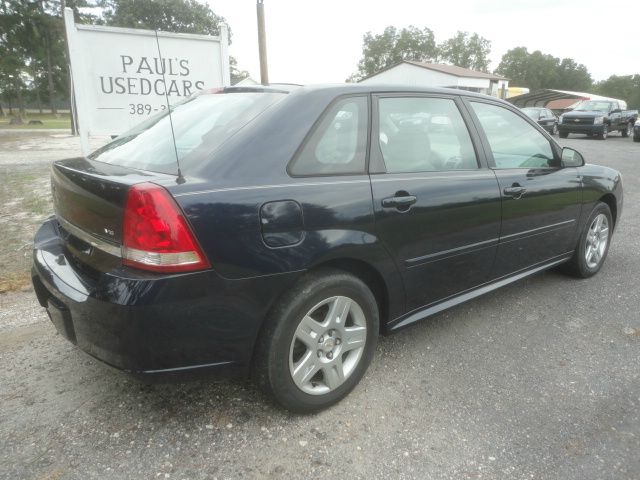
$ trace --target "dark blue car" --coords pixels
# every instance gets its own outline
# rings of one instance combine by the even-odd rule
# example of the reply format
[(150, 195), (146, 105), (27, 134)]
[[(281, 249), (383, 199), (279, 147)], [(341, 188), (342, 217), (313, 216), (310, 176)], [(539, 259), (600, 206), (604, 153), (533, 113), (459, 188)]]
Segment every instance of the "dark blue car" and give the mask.
[(198, 95), (129, 131), (87, 157), (54, 162), (51, 176), (55, 213), (39, 230), (35, 239), (33, 278), (36, 294), (60, 333), (91, 355), (121, 370), (148, 374), (229, 367), (250, 370), (259, 384), (286, 408), (300, 412), (318, 410), (341, 400), (360, 380), (372, 358), (378, 335), (402, 328), (452, 306), (556, 265), (579, 277), (589, 277), (600, 270), (622, 210), (621, 174), (609, 168), (586, 164), (578, 151), (560, 147), (546, 132), (520, 111), (498, 99), (455, 90), (344, 86), (234, 88)]

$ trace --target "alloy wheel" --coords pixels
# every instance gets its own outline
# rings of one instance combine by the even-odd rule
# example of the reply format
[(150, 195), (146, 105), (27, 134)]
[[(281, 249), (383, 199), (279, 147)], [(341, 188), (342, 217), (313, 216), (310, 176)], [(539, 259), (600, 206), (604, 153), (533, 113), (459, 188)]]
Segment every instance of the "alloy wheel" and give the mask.
[(291, 376), (296, 386), (305, 393), (313, 395), (320, 395), (328, 393), (340, 387), (356, 368), (363, 354), (367, 338), (367, 323), (363, 310), (357, 302), (347, 296), (335, 296), (326, 299), (314, 306), (301, 320), (296, 329), (290, 346), (289, 359), (289, 368)]
[(606, 250), (609, 238), (609, 223), (606, 215), (601, 213), (595, 217), (591, 224), (587, 233), (585, 249), (585, 258), (587, 266), (592, 269), (597, 267), (602, 259)]

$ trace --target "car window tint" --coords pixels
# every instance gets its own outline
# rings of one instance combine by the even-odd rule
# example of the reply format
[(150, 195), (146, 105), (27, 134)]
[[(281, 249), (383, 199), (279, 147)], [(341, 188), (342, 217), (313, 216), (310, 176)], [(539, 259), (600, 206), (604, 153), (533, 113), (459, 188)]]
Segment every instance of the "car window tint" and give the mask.
[(507, 109), (500, 106), (476, 102), (471, 102), (472, 107), (475, 112), (486, 135), (495, 161), (495, 168), (501, 169), (514, 168), (537, 168), (550, 167), (554, 162), (553, 152), (549, 141), (538, 131), (520, 116)]
[(391, 173), (473, 169), (478, 169), (478, 163), (468, 130), (454, 101), (450, 99), (432, 98), (394, 98), (379, 99), (379, 142), (387, 172)]
[(341, 100), (332, 106), (325, 115), (300, 152), (293, 161), (289, 169), (292, 175), (322, 175), (355, 173), (365, 173), (366, 142), (368, 118), (368, 103), (366, 97), (353, 97)]
[(195, 95), (180, 103), (171, 106), (171, 117), (167, 108), (149, 118), (92, 153), (89, 158), (96, 161), (138, 169), (164, 173), (175, 174), (177, 166), (176, 155), (179, 161), (182, 172), (188, 172), (209, 161), (213, 152), (272, 105), (285, 98), (286, 94), (272, 92), (219, 92), (221, 93)]

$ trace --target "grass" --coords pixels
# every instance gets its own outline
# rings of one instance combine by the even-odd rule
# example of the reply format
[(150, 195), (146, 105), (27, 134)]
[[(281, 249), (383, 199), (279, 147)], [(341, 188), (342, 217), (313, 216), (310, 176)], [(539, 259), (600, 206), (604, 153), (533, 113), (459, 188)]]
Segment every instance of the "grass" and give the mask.
[[(69, 112), (63, 112), (56, 115), (49, 113), (44, 113), (42, 114), (28, 111), (23, 118), (23, 125), (9, 125), (10, 121), (15, 115), (7, 115), (4, 117), (0, 117), (0, 129), (5, 130), (41, 129), (62, 129), (71, 130), (71, 120)], [(38, 120), (43, 123), (40, 125), (29, 125), (29, 120)]]
[(0, 189), (0, 293), (24, 288), (30, 286), (30, 273), (33, 236), (43, 220), (51, 214), (52, 208), (49, 181), (50, 166), (40, 164), (35, 166), (0, 166), (0, 177), (4, 179)]

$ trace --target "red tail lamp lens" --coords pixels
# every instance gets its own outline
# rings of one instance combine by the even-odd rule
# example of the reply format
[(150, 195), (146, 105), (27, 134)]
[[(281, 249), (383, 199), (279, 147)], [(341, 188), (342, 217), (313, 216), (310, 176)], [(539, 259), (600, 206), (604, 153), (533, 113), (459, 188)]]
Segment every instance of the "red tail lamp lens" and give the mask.
[(130, 188), (124, 214), (123, 229), (123, 263), (132, 267), (161, 272), (182, 272), (199, 270), (209, 268), (209, 264), (180, 209), (167, 190), (152, 183), (135, 184)]

